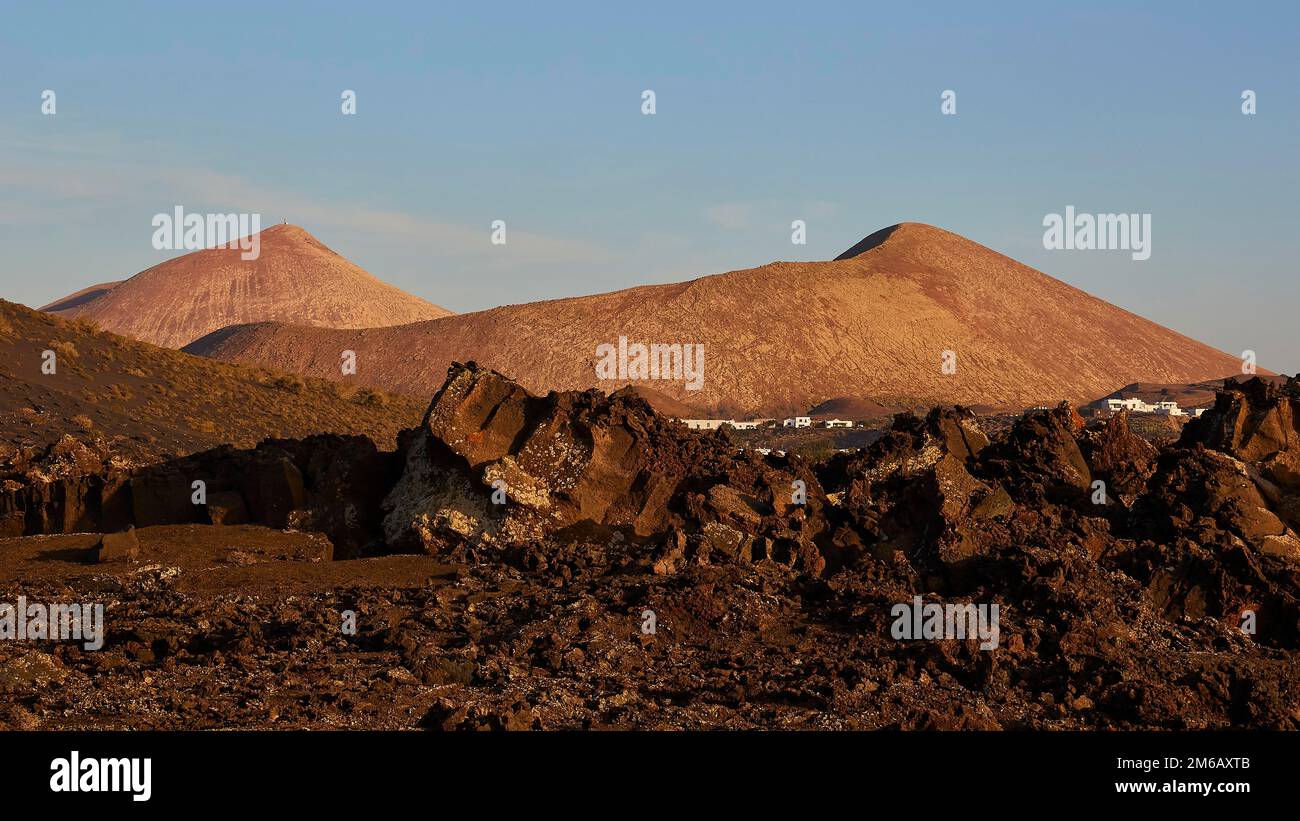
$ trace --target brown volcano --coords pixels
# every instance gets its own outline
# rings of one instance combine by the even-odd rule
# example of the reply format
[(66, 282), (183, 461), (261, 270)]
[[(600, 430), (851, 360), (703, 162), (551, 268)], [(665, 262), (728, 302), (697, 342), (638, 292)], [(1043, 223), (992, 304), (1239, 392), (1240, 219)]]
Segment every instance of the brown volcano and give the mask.
[(90, 318), (106, 330), (162, 346), (178, 348), (217, 329), (234, 324), (261, 321), (285, 321), (314, 326), (357, 328), (400, 324), (446, 316), (452, 313), (383, 282), (336, 253), (297, 225), (275, 225), (261, 232), (259, 258), (244, 261), (238, 248), (201, 250), (163, 262), (122, 282), (93, 286), (44, 306), (42, 310), (64, 316)]
[[(261, 364), (324, 377), (337, 377), (340, 350), (356, 350), (360, 381), (410, 395), (430, 395), (439, 385), (450, 361), (475, 360), (514, 377), (533, 392), (598, 387), (609, 391), (630, 382), (596, 379), (597, 346), (626, 336), (631, 343), (703, 343), (706, 352), (703, 390), (687, 391), (682, 381), (639, 382), (705, 413), (784, 413), (806, 409), (833, 397), (860, 396), (891, 406), (952, 402), (1020, 408), (1067, 399), (1084, 402), (1132, 381), (1197, 382), (1236, 373), (1241, 363), (1231, 356), (1123, 310), (958, 235), (924, 224), (906, 223), (873, 234), (836, 262), (778, 263), (671, 284), (639, 287), (612, 293), (518, 305), (387, 328), (338, 330), (270, 322), (225, 329), (193, 343), (185, 350), (227, 360)], [(940, 367), (945, 350), (956, 353), (956, 373), (945, 374)]]

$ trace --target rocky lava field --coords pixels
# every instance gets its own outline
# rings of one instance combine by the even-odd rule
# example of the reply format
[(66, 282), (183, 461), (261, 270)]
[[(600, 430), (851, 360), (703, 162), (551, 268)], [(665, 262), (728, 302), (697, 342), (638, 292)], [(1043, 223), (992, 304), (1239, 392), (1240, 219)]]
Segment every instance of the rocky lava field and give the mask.
[[(453, 366), (419, 426), (402, 432), (391, 452), (358, 435), (265, 440), (250, 450), (230, 446), (144, 464), (117, 458), (104, 443), (73, 438), (8, 451), (0, 472), (0, 601), (101, 602), (106, 606), (106, 645), (93, 652), (74, 642), (0, 641), (0, 723), (12, 728), (868, 729), (1286, 728), (1300, 726), (1300, 383), (1228, 382), (1211, 410), (1159, 448), (1131, 431), (1124, 415), (1086, 426), (1068, 405), (1031, 414), (988, 436), (970, 411), (955, 406), (899, 416), (870, 447), (815, 463), (742, 451), (726, 432), (699, 434), (658, 415), (631, 391), (531, 394), (499, 373), (470, 364)], [(998, 604), (1001, 635), (996, 649), (980, 650), (978, 639), (901, 641), (891, 637), (891, 608), (916, 596), (928, 602)], [(194, 481), (204, 482), (205, 502), (194, 504)]]

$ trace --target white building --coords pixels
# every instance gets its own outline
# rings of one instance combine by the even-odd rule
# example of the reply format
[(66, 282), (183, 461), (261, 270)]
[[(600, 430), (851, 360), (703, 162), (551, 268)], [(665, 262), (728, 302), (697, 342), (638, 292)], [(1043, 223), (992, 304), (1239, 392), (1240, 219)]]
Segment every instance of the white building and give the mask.
[(1190, 416), (1193, 418), (1199, 418), (1209, 409), (1204, 407), (1200, 408), (1194, 408), (1189, 410)]
[(1154, 413), (1158, 415), (1164, 415), (1173, 417), (1177, 417), (1185, 415), (1183, 411), (1178, 406), (1177, 401), (1162, 401), (1157, 403), (1154, 409)]
[(1106, 400), (1107, 409), (1113, 413), (1125, 410), (1132, 412), (1143, 413), (1153, 413), (1157, 407), (1149, 404), (1137, 397), (1122, 399), (1110, 398)]
[(737, 430), (753, 430), (759, 427), (761, 420), (743, 421), (737, 421), (733, 419), (678, 419), (691, 430), (716, 430), (725, 425)]
[(681, 422), (687, 425), (687, 427), (693, 430), (716, 430), (725, 424), (731, 424), (731, 420), (719, 419), (680, 419)]
[(801, 428), (806, 427), (810, 427), (812, 423), (811, 417), (807, 416), (799, 416), (783, 420), (783, 427)]
[(836, 419), (829, 419), (822, 423), (825, 428), (853, 428), (853, 422), (848, 420)]

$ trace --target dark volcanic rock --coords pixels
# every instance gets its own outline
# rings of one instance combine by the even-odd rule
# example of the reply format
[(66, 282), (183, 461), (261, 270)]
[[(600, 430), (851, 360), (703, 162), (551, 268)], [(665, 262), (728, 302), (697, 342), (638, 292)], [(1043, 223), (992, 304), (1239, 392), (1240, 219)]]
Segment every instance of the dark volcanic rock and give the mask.
[(1245, 463), (1252, 480), (1281, 517), (1293, 527), (1300, 527), (1300, 380), (1293, 378), (1280, 388), (1255, 377), (1244, 383), (1229, 381), (1217, 396), (1215, 407), (1201, 418), (1188, 424), (1180, 441), (1184, 445), (1201, 444), (1229, 455)]
[(1145, 490), (1147, 481), (1153, 473), (1158, 450), (1153, 445), (1130, 430), (1128, 412), (1123, 412), (1110, 418), (1100, 428), (1087, 430), (1080, 439), (1080, 446), (1093, 478), (1106, 483), (1106, 496), (1118, 498), (1125, 506), (1131, 505)]
[(738, 454), (725, 432), (701, 437), (655, 414), (649, 406), (629, 390), (607, 397), (597, 391), (558, 393), (536, 398), (500, 374), (471, 364), (453, 367), (415, 435), (408, 442), (403, 473), (385, 501), (384, 530), (390, 546), (435, 553), (463, 543), (497, 545), (519, 544), (546, 538), (607, 538), (616, 531), (634, 540), (661, 540), (672, 532), (697, 533), (723, 554), (743, 556), (755, 538), (767, 538), (811, 569), (825, 564), (814, 543), (824, 532), (824, 497), (813, 473), (803, 466)]
[(1212, 410), (1186, 426), (1181, 441), (1184, 445), (1200, 443), (1246, 461), (1262, 461), (1284, 454), (1295, 459), (1300, 445), (1300, 382), (1293, 377), (1282, 388), (1258, 378), (1253, 378), (1243, 383), (1229, 379), (1216, 397), (1216, 403)]
[[(265, 441), (252, 451), (221, 448), (151, 466), (115, 465), (106, 453), (76, 442), (6, 456), (0, 510), (3, 532), (52, 532), (139, 517), (230, 523), (239, 519), (327, 534), (336, 551), (314, 534), (190, 523), (140, 531), (142, 564), (84, 566), (94, 535), (5, 540), (0, 561), (23, 552), (31, 578), (0, 572), (0, 594), (27, 594), (45, 578), (52, 600), (73, 583), (114, 591), (114, 629), (102, 653), (58, 649), (69, 683), (31, 697), (11, 725), (152, 722), (173, 726), (357, 726), (520, 729), (613, 727), (952, 728), (1299, 728), (1295, 699), (1300, 690), (1300, 555), (1296, 533), (1296, 385), (1229, 384), (1205, 418), (1188, 424), (1181, 442), (1154, 447), (1132, 433), (1123, 414), (1088, 429), (1069, 407), (1028, 413), (991, 437), (960, 407), (899, 416), (871, 447), (814, 464), (743, 451), (727, 432), (698, 433), (658, 416), (631, 393), (572, 392), (533, 396), (499, 374), (471, 365), (454, 367), (420, 427), (402, 434), (397, 453), (381, 453), (365, 438), (332, 436)], [(891, 609), (919, 598), (927, 604), (998, 606), (1001, 616), (995, 647), (969, 637), (911, 641), (892, 635)], [(98, 712), (117, 702), (148, 704), (148, 711)], [(357, 616), (357, 634), (340, 633), (341, 612)], [(193, 503), (193, 482), (202, 480), (207, 504)], [(394, 550), (434, 554), (369, 557)], [(0, 645), (1, 667), (16, 651)]]
[(380, 501), (396, 479), (396, 456), (379, 452), (366, 437), (324, 435), (298, 440), (266, 440), (250, 451), (227, 446), (160, 463), (141, 466), (126, 465), (69, 438), (43, 454), (32, 454), (11, 462), (0, 490), (0, 535), (82, 532), (114, 532), (129, 525), (144, 526), (198, 523), (226, 524), (255, 523), (278, 528), (291, 527), (326, 532), (342, 557), (382, 551)]
[(1073, 503), (1085, 498), (1093, 480), (1090, 468), (1080, 449), (1077, 438), (1085, 426), (1083, 421), (1072, 407), (1064, 403), (1056, 409), (1028, 413), (1013, 425), (1007, 437), (982, 456), (983, 468), (988, 475), (1006, 480), (1023, 493), (1031, 493), (1041, 500), (1056, 503)]
[(922, 565), (936, 561), (947, 564), (958, 563), (982, 552), (983, 546), (973, 535), (978, 522), (1008, 513), (1012, 502), (1000, 485), (977, 478), (969, 472), (990, 442), (969, 410), (961, 408), (935, 408), (923, 419), (909, 413), (897, 415), (890, 429), (862, 455), (838, 455), (821, 473), (855, 533), (840, 532), (839, 538), (850, 543), (862, 541), (877, 559), (889, 559), (896, 550)]

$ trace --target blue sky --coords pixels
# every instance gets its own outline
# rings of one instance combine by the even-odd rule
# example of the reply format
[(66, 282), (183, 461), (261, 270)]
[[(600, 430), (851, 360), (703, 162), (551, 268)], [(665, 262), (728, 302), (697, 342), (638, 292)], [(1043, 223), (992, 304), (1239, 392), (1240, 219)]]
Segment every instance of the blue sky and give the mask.
[[(678, 280), (780, 260), (829, 259), (879, 227), (912, 219), (954, 230), (1107, 300), (1233, 353), (1253, 348), (1266, 368), (1300, 370), (1297, 191), (1300, 138), (1300, 12), (1295, 4), (1086, 3), (1067, 10), (1043, 3), (655, 3), (631, 12), (613, 4), (221, 3), (199, 12), (180, 4), (2, 3), (0, 11), (0, 237), (7, 251), (0, 275), (0, 296), (36, 306), (93, 282), (123, 278), (175, 254), (151, 248), (152, 215), (172, 210), (260, 212), (265, 222), (294, 221), (380, 278), (457, 311)], [(1152, 213), (1153, 256), (1136, 262), (1123, 252), (1050, 252), (1042, 247), (1042, 218), (1071, 204), (1081, 211)], [(339, 113), (343, 89), (357, 91), (357, 116)], [(509, 244), (491, 245), (490, 224), (506, 220)], [(807, 221), (808, 244), (790, 244), (793, 219)], [(940, 93), (957, 92), (957, 116), (940, 114)], [(42, 90), (57, 92), (57, 115), (40, 114)], [(657, 114), (641, 115), (641, 90), (657, 92)], [(1241, 114), (1242, 90), (1257, 91), (1258, 114)]]

